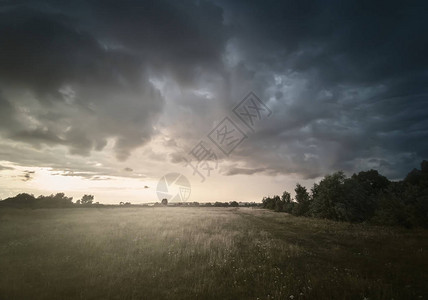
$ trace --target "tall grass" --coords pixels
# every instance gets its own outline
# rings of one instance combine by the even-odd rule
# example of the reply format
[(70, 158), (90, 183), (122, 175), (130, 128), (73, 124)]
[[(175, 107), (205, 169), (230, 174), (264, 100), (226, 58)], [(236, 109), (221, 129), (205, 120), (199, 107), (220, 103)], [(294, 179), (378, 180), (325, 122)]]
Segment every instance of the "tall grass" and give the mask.
[(132, 208), (102, 209), (5, 210), (0, 210), (0, 299), (365, 299), (416, 299), (427, 296), (428, 234), (426, 230), (410, 230), (338, 223), (329, 221), (300, 218), (258, 209), (196, 208)]

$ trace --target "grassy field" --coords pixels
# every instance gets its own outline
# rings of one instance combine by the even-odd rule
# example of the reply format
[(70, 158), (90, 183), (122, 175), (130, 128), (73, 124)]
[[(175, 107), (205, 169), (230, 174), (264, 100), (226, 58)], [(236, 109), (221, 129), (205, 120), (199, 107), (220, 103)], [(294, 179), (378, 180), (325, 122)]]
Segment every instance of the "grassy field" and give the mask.
[(259, 209), (239, 208), (144, 208), (83, 209), (24, 210), (0, 210), (0, 299), (379, 299), (426, 299), (428, 292), (428, 254), (428, 231), (414, 230), (357, 225), (296, 217)]

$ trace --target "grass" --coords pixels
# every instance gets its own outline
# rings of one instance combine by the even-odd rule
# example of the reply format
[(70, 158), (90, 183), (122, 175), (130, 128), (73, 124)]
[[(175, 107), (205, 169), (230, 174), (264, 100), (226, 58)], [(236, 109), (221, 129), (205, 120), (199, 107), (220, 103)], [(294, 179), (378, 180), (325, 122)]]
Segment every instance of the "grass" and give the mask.
[(428, 231), (420, 229), (415, 230), (358, 225), (321, 220), (301, 218), (259, 209), (241, 208), (108, 208), (84, 209), (19, 210), (0, 210), (0, 299), (365, 299), (423, 299), (427, 297)]

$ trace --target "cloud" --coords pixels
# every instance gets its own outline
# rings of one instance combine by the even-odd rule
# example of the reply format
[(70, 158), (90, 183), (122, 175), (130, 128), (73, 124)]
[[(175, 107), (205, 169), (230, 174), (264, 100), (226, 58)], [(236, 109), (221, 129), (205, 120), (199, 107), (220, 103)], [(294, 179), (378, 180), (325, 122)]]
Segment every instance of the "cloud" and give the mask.
[(0, 165), (0, 171), (5, 170), (13, 170), (14, 168), (6, 166)]
[[(352, 1), (345, 4), (337, 2), (326, 4), (319, 1), (307, 3), (269, 1), (262, 4), (255, 1), (233, 3), (222, 1), (230, 23), (235, 25), (230, 51), (234, 58), (231, 71), (237, 74), (235, 85), (252, 87), (275, 113), (234, 152), (232, 160), (245, 162), (250, 169), (261, 167), (284, 174), (296, 173), (305, 178), (315, 178), (326, 173), (341, 169), (351, 173), (368, 168), (377, 168), (392, 178), (400, 178), (421, 161), (428, 152), (428, 145), (425, 138), (428, 131), (428, 112), (422, 108), (428, 105), (428, 87), (423, 82), (428, 79), (426, 71), (427, 58), (423, 53), (428, 44), (428, 38), (420, 34), (422, 28), (428, 27), (422, 11), (413, 6), (407, 6), (400, 2), (373, 2), (366, 7)], [(244, 77), (242, 70), (253, 75)]]
[[(427, 24), (423, 9), (396, 1), (367, 3), (351, 2), (239, 1), (131, 1), (118, 4), (114, 1), (66, 2), (9, 1), (0, 12), (0, 133), (5, 145), (0, 154), (10, 161), (51, 167), (72, 172), (95, 173), (100, 176), (122, 173), (124, 166), (103, 155), (111, 145), (118, 161), (126, 161), (139, 148), (144, 148), (141, 161), (181, 163), (185, 156), (250, 91), (254, 91), (273, 111), (272, 116), (259, 125), (253, 134), (228, 157), (218, 157), (229, 167), (224, 174), (297, 174), (304, 178), (315, 178), (339, 169), (351, 172), (375, 167), (391, 178), (399, 178), (419, 163), (428, 152), (428, 116), (427, 55), (428, 36), (423, 34)], [(103, 167), (85, 164), (94, 157), (103, 161)], [(68, 149), (67, 157), (76, 165), (64, 164), (64, 149)], [(158, 138), (163, 141), (155, 148), (152, 142)], [(133, 172), (127, 171), (127, 176), (136, 176)]]
[[(62, 145), (67, 146), (72, 154), (89, 155), (94, 150), (102, 151), (108, 138), (114, 138), (116, 155), (119, 160), (126, 160), (133, 150), (149, 142), (154, 132), (153, 127), (163, 107), (164, 99), (151, 82), (151, 78), (167, 72), (184, 84), (189, 83), (198, 76), (196, 69), (203, 66), (214, 66), (220, 57), (223, 40), (221, 10), (213, 4), (205, 3), (199, 5), (150, 2), (131, 1), (117, 8), (115, 3), (95, 1), (78, 7), (76, 11), (69, 11), (58, 3), (49, 3), (45, 9), (29, 2), (25, 5), (10, 5), (9, 9), (0, 12), (0, 56), (0, 87), (19, 110), (14, 111), (7, 100), (1, 99), (2, 110), (18, 120), (18, 126), (8, 123), (4, 124), (7, 138), (38, 146), (45, 145), (49, 146)], [(194, 12), (205, 10), (204, 16), (186, 16), (193, 8)], [(218, 37), (206, 35), (204, 31), (217, 28)], [(18, 91), (25, 91), (33, 101), (24, 100)], [(95, 19), (87, 19), (84, 12), (95, 15)], [(75, 13), (83, 13), (77, 21)], [(104, 14), (97, 14), (102, 6)], [(131, 22), (122, 22), (125, 16)], [(95, 23), (89, 27), (88, 22)]]
[(94, 176), (90, 178), (90, 180), (95, 181), (105, 181), (112, 180), (112, 178), (106, 177), (96, 176)]
[(51, 174), (55, 176), (76, 177), (74, 176), (90, 179), (95, 178), (97, 174), (93, 172), (78, 172), (72, 171), (66, 170), (68, 171), (61, 171), (53, 173)]
[(35, 173), (35, 171), (24, 171), (24, 174), (20, 177), (22, 178), (21, 180), (25, 182), (32, 180)]
[(228, 176), (237, 175), (250, 175), (263, 172), (266, 170), (263, 168), (255, 169), (251, 169), (234, 167), (230, 169), (224, 174)]

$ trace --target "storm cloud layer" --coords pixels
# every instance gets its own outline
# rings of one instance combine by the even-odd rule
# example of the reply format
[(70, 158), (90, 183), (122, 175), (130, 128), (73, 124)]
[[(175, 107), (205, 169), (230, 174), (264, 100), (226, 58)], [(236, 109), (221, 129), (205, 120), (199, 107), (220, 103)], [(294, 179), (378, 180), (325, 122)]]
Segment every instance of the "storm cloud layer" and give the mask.
[[(364, 1), (184, 1), (135, 1), (0, 1), (0, 137), (4, 145), (1, 159), (13, 162), (24, 161), (16, 151), (7, 151), (8, 147), (43, 149), (65, 147), (71, 155), (89, 157), (104, 150), (111, 141), (117, 161), (127, 161), (137, 149), (150, 145), (153, 138), (165, 135), (168, 142), (163, 145), (168, 153), (166, 158), (172, 165), (230, 111), (248, 91), (254, 91), (274, 112), (258, 129), (226, 159), (222, 171), (224, 175), (251, 174), (297, 174), (305, 178), (314, 178), (335, 170), (357, 171), (374, 167), (392, 178), (399, 178), (425, 158), (428, 151), (428, 42), (426, 13), (428, 6), (424, 2)], [(52, 157), (37, 155), (45, 165), (52, 165)], [(153, 155), (146, 159), (165, 163), (165, 157)], [(55, 168), (61, 167), (55, 159)]]

